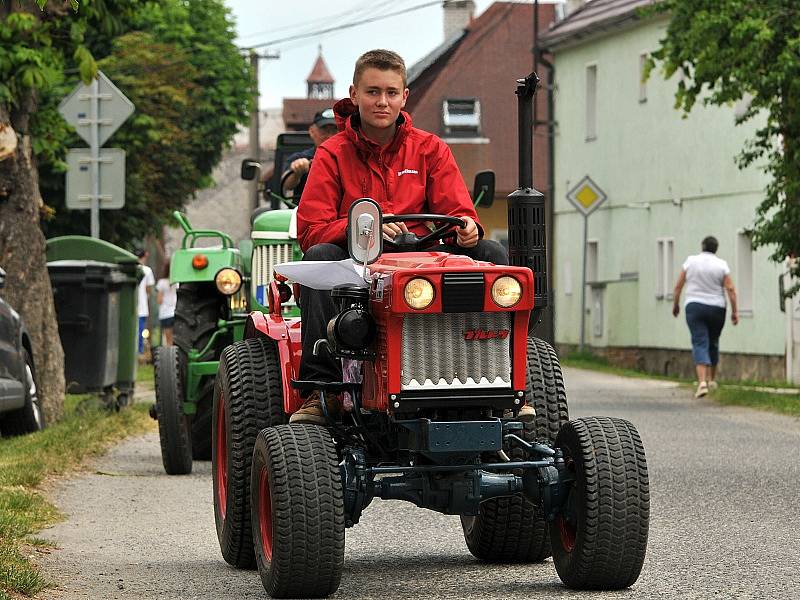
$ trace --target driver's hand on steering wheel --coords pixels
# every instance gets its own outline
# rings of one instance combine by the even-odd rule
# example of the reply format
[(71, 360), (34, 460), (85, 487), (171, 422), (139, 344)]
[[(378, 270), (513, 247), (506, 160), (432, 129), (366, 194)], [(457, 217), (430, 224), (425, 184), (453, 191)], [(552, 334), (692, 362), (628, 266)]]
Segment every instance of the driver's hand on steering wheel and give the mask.
[[(404, 222), (399, 222), (395, 223), (383, 223), (383, 234), (385, 239), (394, 240), (395, 236), (396, 236), (402, 233), (409, 233), (408, 228)], [(392, 214), (388, 213), (384, 216), (392, 216)]]
[(478, 228), (474, 220), (470, 217), (466, 216), (461, 217), (465, 221), (466, 225), (464, 228), (456, 228), (457, 240), (457, 245), (466, 248), (471, 248), (477, 245), (479, 238), (479, 233)]

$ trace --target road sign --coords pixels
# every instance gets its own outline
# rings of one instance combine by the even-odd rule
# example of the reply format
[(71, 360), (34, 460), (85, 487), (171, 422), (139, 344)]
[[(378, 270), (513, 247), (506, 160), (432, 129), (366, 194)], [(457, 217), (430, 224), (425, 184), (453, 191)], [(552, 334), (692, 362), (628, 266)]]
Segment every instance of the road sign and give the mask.
[(88, 144), (92, 145), (92, 124), (96, 121), (98, 125), (98, 145), (102, 146), (109, 138), (134, 111), (134, 105), (103, 73), (98, 71), (97, 78), (97, 116), (92, 115), (92, 102), (96, 96), (93, 92), (93, 85), (79, 85), (59, 104), (59, 112), (64, 118)]
[[(105, 148), (100, 150), (97, 165), (99, 176), (99, 209), (123, 209), (125, 198), (125, 150), (116, 148)], [(90, 148), (73, 148), (68, 151), (67, 158), (68, 168), (66, 182), (66, 205), (68, 209), (91, 209), (93, 194), (92, 167), (92, 154)]]
[(567, 199), (582, 213), (587, 216), (596, 210), (607, 198), (606, 194), (593, 182), (591, 178), (587, 175), (574, 187), (567, 193)]

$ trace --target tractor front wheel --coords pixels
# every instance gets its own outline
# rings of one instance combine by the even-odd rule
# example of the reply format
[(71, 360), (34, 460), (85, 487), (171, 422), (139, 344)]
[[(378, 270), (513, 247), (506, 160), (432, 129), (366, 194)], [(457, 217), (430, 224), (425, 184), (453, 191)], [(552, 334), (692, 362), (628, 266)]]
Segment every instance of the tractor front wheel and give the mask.
[(162, 346), (157, 348), (154, 359), (156, 391), (156, 408), (163, 465), (167, 474), (174, 475), (189, 474), (192, 470), (191, 436), (189, 420), (184, 411), (183, 374), (183, 355), (176, 346)]
[(573, 480), (570, 486), (564, 507), (549, 527), (555, 567), (559, 576), (566, 586), (575, 589), (615, 590), (631, 586), (639, 577), (645, 556), (649, 529), (649, 481), (644, 448), (638, 433), (632, 424), (622, 419), (603, 417), (587, 417), (568, 422), (559, 433), (555, 446), (562, 449), (567, 469)]
[(272, 340), (265, 338), (253, 338), (234, 343), (223, 351), (216, 379), (212, 417), (212, 473), (216, 529), (222, 554), (226, 562), (238, 568), (254, 568), (255, 564), (250, 518), (250, 477), (253, 448), (259, 431), (266, 427), (283, 424), (288, 420), (283, 409), (283, 389), (277, 344)]
[(332, 437), (325, 428), (309, 425), (284, 425), (265, 429), (258, 434), (254, 450), (251, 480), (253, 536), (258, 569), (265, 589), (272, 598), (315, 598), (328, 596), (338, 590), (344, 561), (345, 531), (343, 495), (337, 455)]

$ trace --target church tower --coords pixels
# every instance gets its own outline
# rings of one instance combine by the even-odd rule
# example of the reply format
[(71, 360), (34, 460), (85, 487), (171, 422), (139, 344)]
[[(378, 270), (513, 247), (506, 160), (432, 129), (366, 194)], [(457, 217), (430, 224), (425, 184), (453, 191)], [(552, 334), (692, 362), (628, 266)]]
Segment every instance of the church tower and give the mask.
[(319, 53), (311, 72), (307, 78), (307, 98), (312, 99), (333, 99), (334, 95), (334, 80), (322, 56), (322, 48), (320, 44), (319, 49)]

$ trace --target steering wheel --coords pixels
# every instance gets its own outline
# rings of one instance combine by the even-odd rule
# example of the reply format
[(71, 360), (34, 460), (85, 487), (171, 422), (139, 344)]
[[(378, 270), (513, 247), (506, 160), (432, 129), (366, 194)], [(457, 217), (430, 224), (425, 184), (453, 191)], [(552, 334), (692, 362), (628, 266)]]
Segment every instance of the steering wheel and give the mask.
[(384, 239), (384, 244), (390, 249), (403, 252), (417, 251), (426, 249), (432, 242), (440, 240), (450, 233), (455, 228), (466, 228), (466, 223), (462, 218), (438, 214), (406, 214), (404, 215), (389, 215), (383, 217), (383, 223), (392, 223), (414, 221), (433, 221), (435, 229), (423, 237), (419, 237), (413, 232), (399, 234), (392, 240)]

